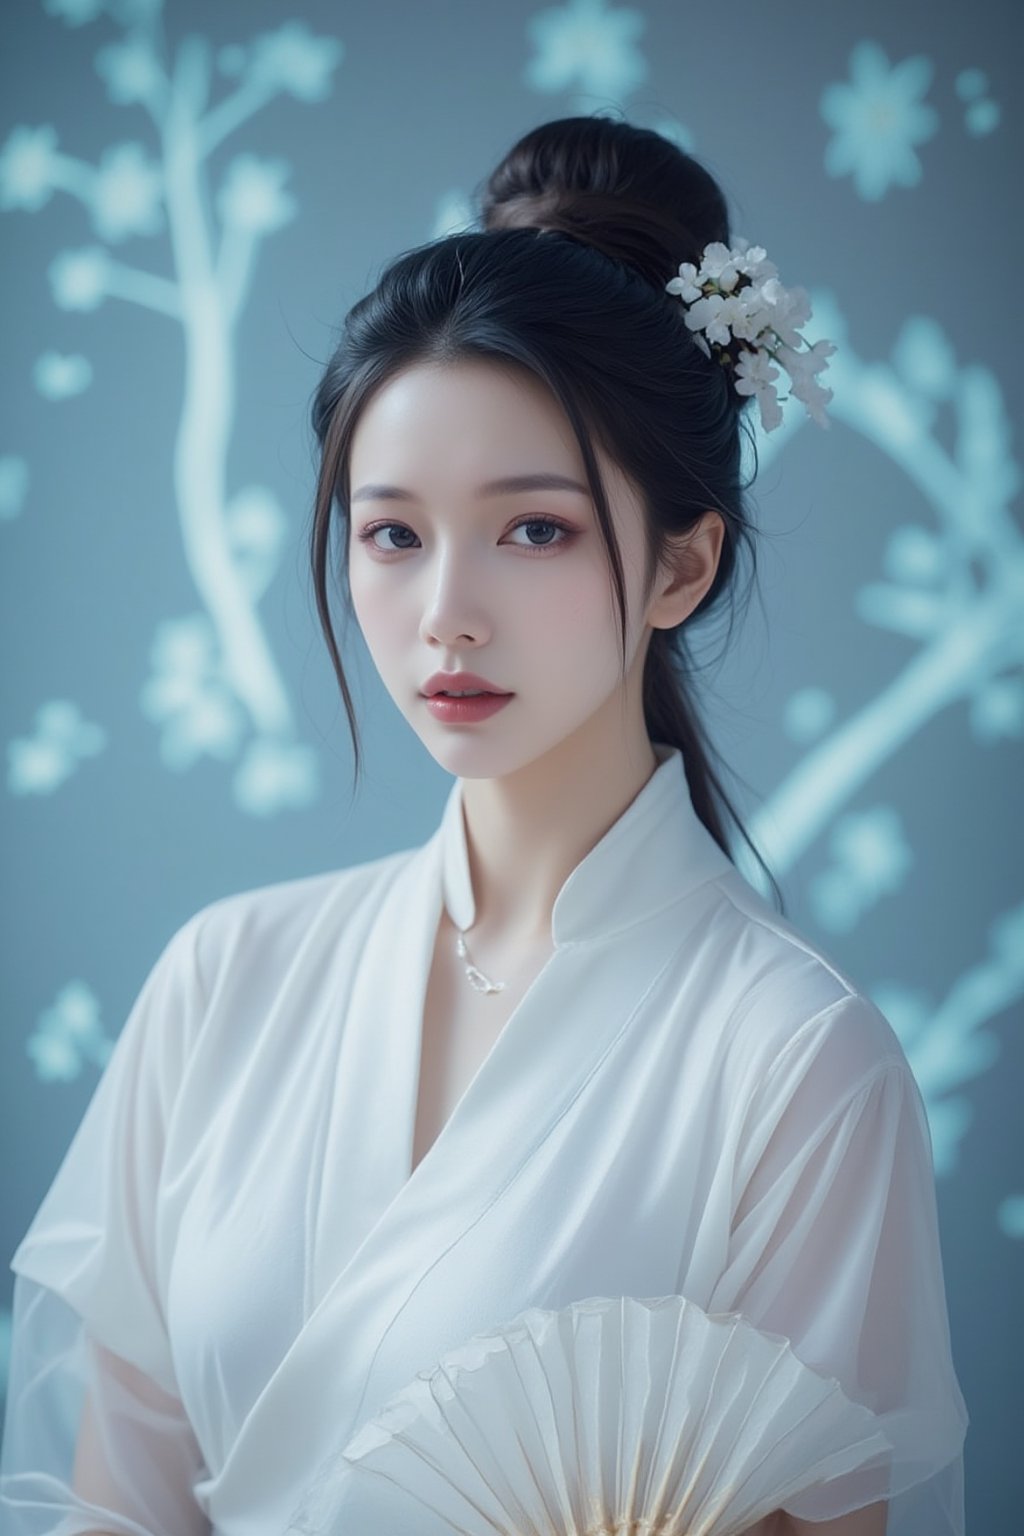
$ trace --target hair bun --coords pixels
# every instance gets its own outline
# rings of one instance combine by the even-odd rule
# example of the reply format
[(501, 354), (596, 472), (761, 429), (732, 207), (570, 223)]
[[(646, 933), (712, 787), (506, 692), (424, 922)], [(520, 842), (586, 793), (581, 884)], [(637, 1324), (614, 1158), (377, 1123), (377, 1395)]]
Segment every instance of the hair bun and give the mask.
[(538, 126), (519, 139), (490, 173), (481, 198), (481, 226), (486, 230), (528, 226), (569, 235), (632, 267), (659, 289), (675, 274), (680, 263), (688, 260), (699, 266), (704, 247), (714, 239), (729, 244), (728, 212), (718, 183), (698, 161), (657, 132), (602, 116), (561, 118)]

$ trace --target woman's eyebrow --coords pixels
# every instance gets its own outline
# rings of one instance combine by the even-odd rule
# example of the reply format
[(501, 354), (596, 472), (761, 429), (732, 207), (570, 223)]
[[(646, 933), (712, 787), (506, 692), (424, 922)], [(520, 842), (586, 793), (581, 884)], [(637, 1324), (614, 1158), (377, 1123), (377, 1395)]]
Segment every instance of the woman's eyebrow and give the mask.
[[(476, 493), (479, 497), (486, 497), (544, 490), (568, 490), (590, 496), (588, 488), (573, 478), (555, 473), (532, 473), (506, 477), (490, 481), (479, 487)], [(381, 484), (366, 484), (358, 489), (351, 497), (352, 502), (371, 499), (401, 501), (418, 501), (414, 493), (400, 487)]]

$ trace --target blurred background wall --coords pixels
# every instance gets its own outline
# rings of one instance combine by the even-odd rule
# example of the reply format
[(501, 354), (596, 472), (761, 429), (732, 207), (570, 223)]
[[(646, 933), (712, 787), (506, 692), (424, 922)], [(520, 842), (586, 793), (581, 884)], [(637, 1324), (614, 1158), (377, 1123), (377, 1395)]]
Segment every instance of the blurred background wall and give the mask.
[[(366, 751), (366, 776), (353, 799), (350, 737), (313, 608), (305, 548), (315, 472), (307, 403), (340, 318), (396, 252), (474, 223), (473, 189), (516, 136), (545, 119), (607, 110), (668, 135), (707, 163), (729, 197), (734, 232), (766, 247), (785, 284), (805, 286), (815, 309), (806, 336), (836, 340), (828, 433), (790, 401), (783, 428), (759, 440), (760, 593), (728, 650), (710, 648), (702, 698), (749, 829), (780, 879), (791, 915), (877, 1000), (899, 1034), (927, 1102), (934, 1149), (954, 1355), (972, 1419), (966, 1447), (968, 1529), (990, 1536), (1019, 1529), (1018, 1418), (1024, 1377), (1024, 1165), (1022, 1159), (1024, 572), (1018, 444), (1022, 390), (1019, 280), (1022, 8), (1012, 1), (731, 4), (418, 0), (372, 4), (322, 0), (13, 0), (0, 10), (0, 195), (3, 418), (0, 424), (0, 616), (3, 624), (2, 1245), (10, 1256), (57, 1169), (144, 975), (174, 928), (205, 902), (237, 890), (367, 860), (426, 840), (451, 784), (389, 701), (352, 623), (345, 640)], [(13, 1274), (0, 1275), (0, 1382), (6, 1377)]]

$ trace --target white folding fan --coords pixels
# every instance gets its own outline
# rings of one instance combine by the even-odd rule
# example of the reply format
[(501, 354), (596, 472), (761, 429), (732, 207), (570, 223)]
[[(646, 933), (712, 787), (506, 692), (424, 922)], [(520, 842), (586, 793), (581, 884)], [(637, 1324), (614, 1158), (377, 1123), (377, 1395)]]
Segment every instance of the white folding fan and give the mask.
[(735, 1536), (806, 1487), (862, 1468), (884, 1466), (892, 1447), (869, 1409), (848, 1399), (836, 1379), (820, 1375), (797, 1359), (787, 1339), (758, 1329), (739, 1313), (709, 1314), (681, 1295), (654, 1298), (592, 1297), (553, 1311), (530, 1308), (500, 1328), (480, 1333), (419, 1374), (322, 1465), (287, 1527), (290, 1536), (669, 1536)]

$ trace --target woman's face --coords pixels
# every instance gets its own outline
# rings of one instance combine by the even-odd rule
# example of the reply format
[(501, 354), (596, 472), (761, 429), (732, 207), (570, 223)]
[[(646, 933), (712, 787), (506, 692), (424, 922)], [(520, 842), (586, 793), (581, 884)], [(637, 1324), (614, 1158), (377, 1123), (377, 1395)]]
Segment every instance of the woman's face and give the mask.
[[(364, 409), (354, 434), (350, 457), (349, 577), (354, 609), (368, 650), (394, 702), (439, 764), (456, 776), (496, 778), (531, 763), (585, 727), (621, 753), (627, 685), (639, 691), (649, 629), (638, 610), (644, 570), (644, 528), (639, 500), (617, 468), (595, 444), (620, 547), (628, 600), (627, 659), (631, 684), (622, 683), (618, 618), (610, 569), (576, 441), (557, 404), (535, 378), (477, 360), (450, 366), (416, 364), (388, 382)], [(448, 723), (433, 717), (422, 692), (432, 672), (473, 670), (513, 696), (500, 711), (475, 723)], [(527, 474), (559, 475), (578, 482), (583, 490), (541, 489), (485, 494), (484, 483)], [(402, 498), (382, 496), (380, 486), (400, 488)]]

